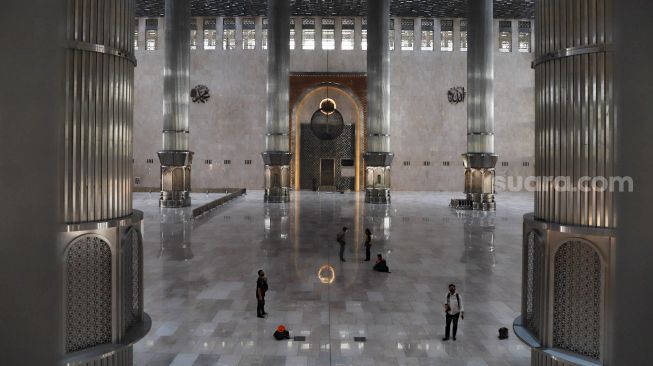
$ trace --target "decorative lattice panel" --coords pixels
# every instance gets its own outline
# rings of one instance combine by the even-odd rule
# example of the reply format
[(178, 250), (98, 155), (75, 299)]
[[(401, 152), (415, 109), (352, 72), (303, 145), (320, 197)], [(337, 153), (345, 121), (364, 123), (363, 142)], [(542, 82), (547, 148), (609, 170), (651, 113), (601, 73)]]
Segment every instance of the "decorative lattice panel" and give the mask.
[(602, 283), (601, 279), (602, 273), (600, 256), (589, 244), (579, 241), (571, 241), (562, 245), (555, 254), (554, 263), (553, 333), (553, 346), (565, 350), (598, 360), (601, 356), (600, 348)]
[(312, 189), (314, 179), (320, 183), (320, 159), (334, 159), (335, 163), (336, 190), (340, 190), (355, 189), (355, 178), (341, 177), (341, 159), (355, 159), (355, 125), (345, 124), (341, 134), (336, 138), (332, 140), (320, 140), (311, 130), (310, 125), (306, 124), (301, 124), (300, 167), (300, 183), (301, 189)]
[(72, 352), (111, 342), (112, 338), (112, 265), (111, 250), (108, 243), (98, 237), (87, 236), (73, 242), (67, 252), (65, 259), (66, 272), (65, 294), (66, 306), (65, 339), (67, 352)]
[(125, 331), (130, 327), (139, 322), (140, 318), (140, 293), (141, 281), (140, 277), (141, 247), (140, 234), (136, 229), (131, 228), (126, 235), (123, 245), (123, 258), (124, 262), (123, 269), (124, 292), (123, 297), (123, 313), (125, 318), (123, 331)]
[(532, 232), (528, 234), (526, 249), (526, 273), (525, 304), (524, 325), (539, 339), (541, 339), (540, 327), (541, 315), (541, 306), (544, 300), (540, 298), (544, 267), (542, 243), (538, 239), (536, 233)]

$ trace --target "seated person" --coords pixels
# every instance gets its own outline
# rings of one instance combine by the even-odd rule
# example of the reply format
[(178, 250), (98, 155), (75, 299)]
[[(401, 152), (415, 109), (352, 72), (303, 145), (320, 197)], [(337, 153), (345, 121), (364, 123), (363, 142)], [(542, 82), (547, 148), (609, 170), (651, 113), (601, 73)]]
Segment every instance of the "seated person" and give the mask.
[(286, 330), (284, 325), (279, 325), (277, 329), (273, 335), (276, 340), (279, 340), (290, 339), (290, 335), (288, 330)]
[(390, 272), (385, 259), (383, 258), (381, 254), (377, 254), (377, 258), (376, 263), (373, 267), (373, 270), (380, 272), (385, 272), (389, 273)]

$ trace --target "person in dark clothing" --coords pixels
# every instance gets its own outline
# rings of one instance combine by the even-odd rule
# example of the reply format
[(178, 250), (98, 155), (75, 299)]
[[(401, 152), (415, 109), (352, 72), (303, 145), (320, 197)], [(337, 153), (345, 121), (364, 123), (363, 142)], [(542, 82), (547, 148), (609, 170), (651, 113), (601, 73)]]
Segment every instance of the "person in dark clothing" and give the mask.
[(375, 265), (373, 266), (373, 270), (380, 272), (383, 272), (390, 273), (389, 268), (387, 265), (386, 261), (382, 256), (381, 254), (377, 254), (377, 260)]
[(256, 292), (257, 304), (257, 318), (264, 318), (264, 315), (267, 315), (264, 308), (265, 304), (265, 294), (268, 289), (267, 278), (263, 270), (259, 270), (258, 275)]
[(368, 229), (370, 228), (366, 228), (365, 231), (365, 237), (366, 235), (365, 244), (364, 242), (366, 256), (365, 261), (370, 261), (370, 259), (371, 253), (370, 255), (371, 247), (371, 239), (372, 235), (370, 230)]
[(449, 291), (446, 296), (446, 302), (444, 305), (446, 316), (445, 336), (442, 341), (448, 341), (450, 337), (450, 331), (451, 325), (453, 322), (453, 336), (452, 338), (455, 342), (457, 332), (458, 322), (459, 318), (464, 320), (464, 312), (462, 300), (460, 295), (456, 292), (456, 288), (454, 284), (449, 284)]
[(337, 242), (339, 243), (340, 247), (339, 255), (341, 262), (345, 262), (344, 256), (344, 252), (346, 243), (345, 239), (345, 235), (348, 229), (347, 227), (343, 227), (341, 232), (337, 235)]
[(279, 340), (290, 339), (290, 335), (288, 330), (286, 330), (284, 325), (279, 325), (277, 329), (273, 335), (276, 340)]

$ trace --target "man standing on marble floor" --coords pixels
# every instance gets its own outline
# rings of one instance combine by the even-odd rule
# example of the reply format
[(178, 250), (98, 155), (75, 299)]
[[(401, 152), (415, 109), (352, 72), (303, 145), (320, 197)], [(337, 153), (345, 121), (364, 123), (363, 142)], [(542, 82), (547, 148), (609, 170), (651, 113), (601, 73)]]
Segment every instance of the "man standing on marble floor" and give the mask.
[(257, 318), (264, 318), (265, 315), (267, 315), (264, 308), (265, 304), (265, 294), (268, 289), (267, 279), (263, 270), (259, 270), (258, 275), (256, 292), (257, 302)]
[[(452, 334), (452, 338), (455, 342), (457, 331), (459, 318), (464, 320), (464, 312), (462, 300), (460, 294), (456, 293), (456, 288), (454, 284), (449, 284), (449, 291), (446, 296), (446, 301), (444, 305), (446, 317), (445, 334), (443, 341), (446, 341), (450, 339), (450, 334)], [(450, 332), (452, 323), (453, 323), (453, 333)]]
[(344, 256), (344, 252), (346, 243), (345, 239), (345, 235), (348, 229), (347, 227), (343, 227), (341, 232), (337, 235), (337, 242), (339, 243), (340, 247), (339, 255), (340, 259), (341, 262), (345, 262)]
[(364, 261), (370, 261), (371, 253), (371, 239), (372, 235), (370, 229), (366, 227), (365, 232), (365, 237), (366, 237), (364, 245), (365, 249), (366, 257)]

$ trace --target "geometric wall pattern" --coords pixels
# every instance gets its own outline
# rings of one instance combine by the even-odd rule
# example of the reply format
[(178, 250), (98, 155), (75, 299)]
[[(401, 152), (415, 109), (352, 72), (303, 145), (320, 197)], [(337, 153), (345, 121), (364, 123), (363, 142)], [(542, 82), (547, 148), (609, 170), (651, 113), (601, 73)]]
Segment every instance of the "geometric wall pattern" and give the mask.
[(586, 243), (577, 240), (564, 243), (555, 254), (554, 263), (553, 332), (553, 347), (576, 353), (594, 359), (599, 360), (601, 356), (601, 319), (602, 279), (601, 259), (598, 253)]
[(123, 246), (123, 271), (125, 272), (123, 276), (124, 282), (123, 290), (124, 294), (122, 297), (124, 306), (123, 314), (124, 318), (125, 316), (123, 334), (132, 326), (140, 321), (140, 289), (141, 285), (140, 281), (141, 245), (140, 234), (136, 229), (132, 228), (127, 232)]
[[(410, 17), (465, 18), (467, 13), (467, 0), (391, 0), (391, 16)], [(290, 0), (291, 15), (298, 16), (367, 16), (367, 0)], [(254, 1), (250, 0), (191, 0), (191, 16), (266, 16), (267, 0)], [(534, 0), (494, 0), (494, 18), (529, 19), (534, 17)], [(164, 0), (137, 0), (136, 17), (157, 17), (164, 16)]]
[(544, 303), (541, 297), (542, 281), (545, 274), (543, 270), (544, 262), (543, 244), (539, 241), (535, 232), (529, 232), (528, 237), (526, 252), (527, 267), (526, 272), (525, 316), (524, 323), (525, 327), (530, 330), (537, 339), (541, 339), (540, 325), (541, 307)]
[(355, 124), (345, 124), (341, 134), (336, 138), (332, 140), (320, 140), (313, 132), (309, 124), (301, 123), (300, 168), (300, 183), (301, 189), (312, 189), (314, 179), (320, 183), (320, 165), (321, 159), (334, 159), (335, 174), (335, 185), (337, 190), (355, 190), (355, 177), (341, 177), (341, 160), (346, 159), (355, 160)]
[(66, 309), (65, 334), (66, 352), (70, 353), (103, 344), (112, 342), (112, 259), (111, 250), (107, 242), (98, 237), (92, 236), (84, 236), (71, 244), (66, 253), (65, 262), (65, 293)]

